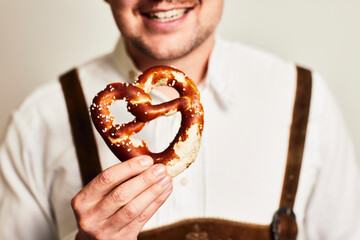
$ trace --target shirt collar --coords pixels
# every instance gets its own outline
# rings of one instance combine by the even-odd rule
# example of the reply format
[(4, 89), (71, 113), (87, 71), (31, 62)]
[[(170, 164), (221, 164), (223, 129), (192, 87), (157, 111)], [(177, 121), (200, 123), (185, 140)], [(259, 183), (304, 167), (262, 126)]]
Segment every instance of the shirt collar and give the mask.
[(207, 76), (205, 84), (206, 85), (205, 89), (214, 93), (219, 104), (225, 109), (229, 107), (238, 106), (236, 90), (231, 87), (228, 74), (230, 69), (228, 64), (229, 58), (228, 52), (226, 50), (226, 43), (220, 36), (216, 36), (214, 48), (210, 56)]
[(141, 73), (137, 68), (132, 60), (128, 54), (126, 49), (124, 39), (120, 37), (116, 45), (114, 50), (111, 55), (111, 58), (114, 63), (115, 66), (119, 72), (124, 78), (124, 81), (129, 83), (134, 82)]

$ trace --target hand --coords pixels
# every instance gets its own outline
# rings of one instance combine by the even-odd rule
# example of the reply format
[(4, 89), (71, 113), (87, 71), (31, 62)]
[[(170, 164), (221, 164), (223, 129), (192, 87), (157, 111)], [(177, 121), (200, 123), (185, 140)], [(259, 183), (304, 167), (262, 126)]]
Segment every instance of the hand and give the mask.
[(172, 190), (171, 177), (167, 174), (165, 166), (161, 164), (154, 165), (152, 159), (147, 156), (139, 156), (113, 166), (105, 170), (96, 177), (77, 194), (72, 200), (71, 204), (77, 220), (78, 228), (77, 240), (90, 239), (110, 239), (135, 240), (144, 225), (166, 200), (169, 196)]

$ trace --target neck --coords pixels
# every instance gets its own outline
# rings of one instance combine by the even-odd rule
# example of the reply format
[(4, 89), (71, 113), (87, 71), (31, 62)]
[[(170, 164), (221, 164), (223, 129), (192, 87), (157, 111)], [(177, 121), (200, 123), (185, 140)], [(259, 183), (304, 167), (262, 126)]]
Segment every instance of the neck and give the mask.
[(143, 71), (151, 67), (161, 65), (173, 66), (184, 72), (188, 76), (197, 84), (203, 81), (206, 75), (207, 71), (207, 67), (210, 55), (214, 45), (215, 39), (215, 35), (213, 34), (208, 37), (205, 41), (190, 53), (182, 57), (176, 59), (168, 60), (155, 60), (148, 57), (129, 44), (127, 44), (127, 50), (129, 54), (132, 58), (135, 64), (140, 71)]

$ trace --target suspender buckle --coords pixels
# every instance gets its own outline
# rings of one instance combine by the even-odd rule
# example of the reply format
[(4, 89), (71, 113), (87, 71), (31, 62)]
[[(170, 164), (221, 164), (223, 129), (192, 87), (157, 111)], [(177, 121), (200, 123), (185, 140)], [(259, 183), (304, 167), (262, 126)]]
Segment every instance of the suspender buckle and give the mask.
[(295, 213), (293, 212), (292, 208), (286, 206), (282, 206), (275, 212), (270, 228), (271, 226), (272, 237), (273, 235), (273, 240), (295, 240), (297, 236), (298, 229), (297, 226)]

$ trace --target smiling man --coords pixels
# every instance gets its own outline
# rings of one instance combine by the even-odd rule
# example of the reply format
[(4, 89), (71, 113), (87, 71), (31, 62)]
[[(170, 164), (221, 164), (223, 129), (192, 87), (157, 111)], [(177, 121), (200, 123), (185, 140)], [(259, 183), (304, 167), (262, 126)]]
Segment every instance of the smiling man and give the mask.
[[(118, 27), (124, 39), (128, 53), (132, 58), (138, 68), (142, 71), (154, 65), (174, 65), (181, 69), (198, 82), (202, 80), (206, 71), (207, 62), (215, 40), (215, 29), (220, 19), (222, 11), (223, 1), (215, 0), (202, 1), (198, 0), (176, 1), (118, 1), (108, 0)], [(197, 65), (192, 64), (197, 61)]]
[[(216, 35), (216, 27), (220, 21), (224, 0), (107, 0), (121, 34), (114, 52), (77, 67), (56, 81), (41, 88), (31, 95), (14, 114), (0, 149), (0, 239), (130, 239), (295, 239), (360, 239), (360, 193), (358, 169), (355, 163), (351, 142), (336, 104), (319, 75), (269, 54), (237, 43), (229, 42)], [(95, 95), (108, 84), (114, 82), (132, 83), (142, 71), (157, 65), (174, 66), (187, 74), (198, 85), (205, 114), (205, 122), (202, 143), (197, 159), (188, 169), (173, 179), (167, 174), (165, 166), (157, 164), (148, 156), (142, 156), (120, 163), (97, 134), (93, 135), (87, 109)], [(152, 122), (137, 135), (144, 140), (150, 145), (150, 150), (159, 152), (166, 148), (180, 127), (181, 115), (170, 118), (160, 118)], [(156, 88), (151, 95), (154, 103), (169, 101), (174, 95), (170, 88)], [(115, 107), (112, 111), (118, 122), (126, 122), (130, 119), (125, 108)]]

